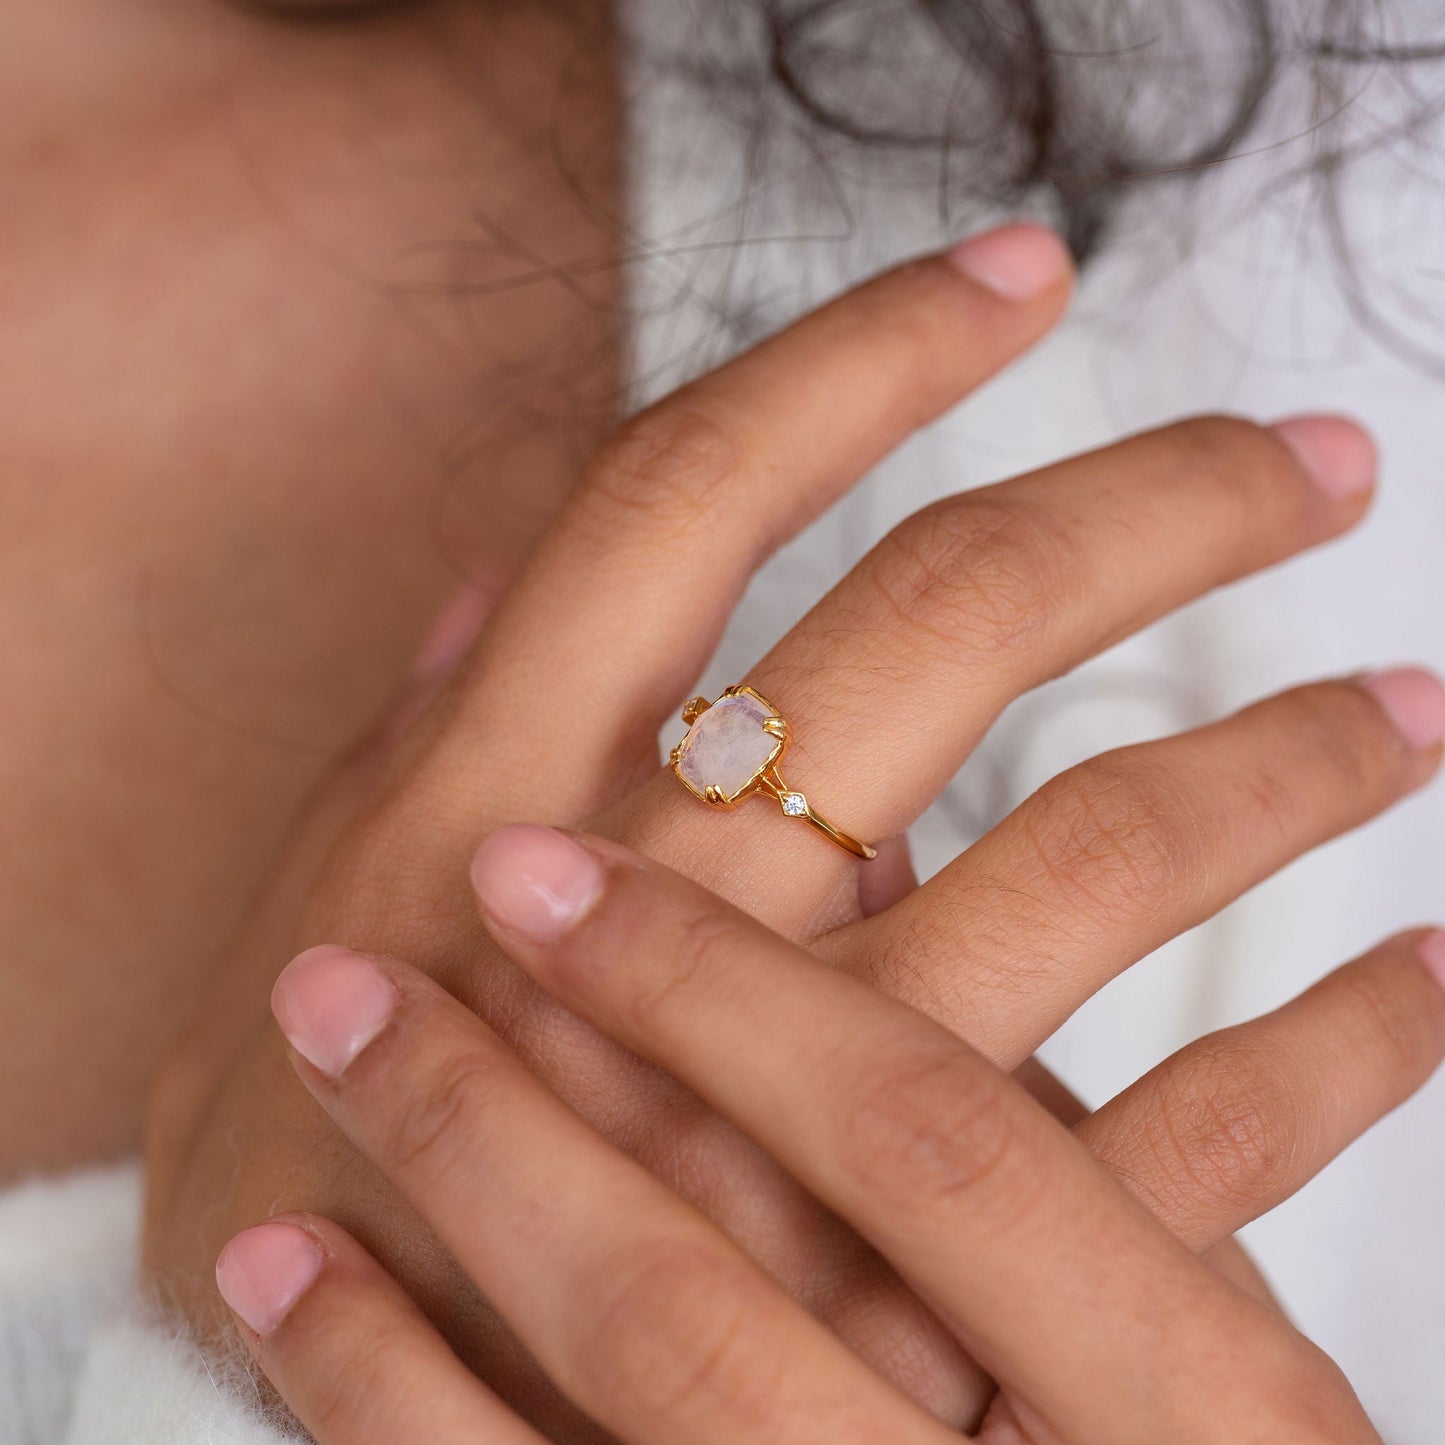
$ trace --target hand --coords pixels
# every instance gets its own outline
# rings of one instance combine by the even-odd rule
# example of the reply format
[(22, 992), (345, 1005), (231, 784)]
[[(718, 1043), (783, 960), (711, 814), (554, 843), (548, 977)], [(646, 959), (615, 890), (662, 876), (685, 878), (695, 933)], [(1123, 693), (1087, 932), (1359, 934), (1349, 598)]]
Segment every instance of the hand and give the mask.
[[(758, 801), (727, 816), (706, 810), (657, 767), (656, 729), (702, 667), (752, 566), (914, 427), (944, 409), (1049, 326), (1068, 295), (1066, 262), (1052, 237), (1024, 226), (883, 276), (633, 421), (602, 451), (486, 630), (470, 667), (396, 768), (391, 786), (335, 853), (299, 928), (301, 941), (331, 940), (411, 959), (488, 1022), (582, 1117), (702, 1209), (867, 1360), (946, 1420), (974, 1419), (985, 1386), (890, 1269), (732, 1130), (540, 992), (486, 940), (465, 877), (477, 840), (519, 817), (578, 822), (670, 863), (835, 966), (923, 1009), (1008, 1072), (1109, 978), (1312, 845), (1361, 822), (1423, 783), (1439, 765), (1445, 694), (1420, 673), (1300, 688), (1198, 732), (1101, 757), (1058, 778), (923, 888), (910, 893), (896, 857), (865, 866)], [(1203, 591), (1346, 531), (1367, 508), (1374, 460), (1367, 438), (1347, 422), (1315, 417), (1271, 430), (1228, 418), (1189, 422), (928, 508), (891, 533), (747, 677), (793, 724), (790, 781), (862, 837), (892, 838), (919, 815), (1010, 699)], [(305, 1101), (272, 1035), (260, 1031), (234, 1065), (210, 1045), (181, 1059), (163, 1093), (147, 1254), (171, 1291), (210, 1325), (209, 1263), (224, 1238), (280, 1201), (341, 1218), (369, 1245), (477, 1370), (551, 1434), (580, 1428), (420, 1222)], [(1399, 1101), (1438, 1060), (1439, 1039), (1408, 1030), (1343, 1080), (1286, 1164), (1245, 1149), (1231, 1175), (1229, 1114), (1188, 1113), (1164, 1092), (1154, 1119), (1127, 1122), (1182, 1149), (1128, 1162), (1137, 1187), (1168, 1212), (1199, 1213), (1217, 1175), (1226, 1232), (1294, 1187), (1364, 1119)], [(1167, 1171), (1201, 1175), (1183, 1206)]]
[[(978, 1438), (1000, 1445), (1127, 1445), (1378, 1441), (1341, 1376), (1275, 1312), (1245, 1297), (1193, 1257), (1015, 1083), (944, 1028), (799, 949), (690, 883), (612, 843), (518, 826), (484, 843), (474, 870), (483, 913), (499, 943), (554, 999), (718, 1109), (878, 1250), (930, 1306), (947, 1339), (986, 1364), (1002, 1390)], [(959, 1437), (882, 1380), (797, 1306), (719, 1230), (581, 1121), (488, 1028), (414, 967), (323, 946), (304, 953), (281, 975), (272, 1002), (301, 1079), (341, 1128), (405, 1196), (558, 1386), (612, 1436), (627, 1442), (933, 1442)], [(217, 1276), (248, 1346), (321, 1445), (540, 1439), (476, 1380), (358, 1244), (326, 1220), (295, 1218), (245, 1232), (222, 1253)], [(1329, 1067), (1348, 1016), (1317, 1002), (1249, 1029), (1250, 1083), (1274, 1075), (1306, 1106)], [(1353, 970), (1356, 988), (1371, 974), (1398, 973), (1397, 992), (1437, 1040), (1445, 1029), (1445, 995), (1412, 938)]]

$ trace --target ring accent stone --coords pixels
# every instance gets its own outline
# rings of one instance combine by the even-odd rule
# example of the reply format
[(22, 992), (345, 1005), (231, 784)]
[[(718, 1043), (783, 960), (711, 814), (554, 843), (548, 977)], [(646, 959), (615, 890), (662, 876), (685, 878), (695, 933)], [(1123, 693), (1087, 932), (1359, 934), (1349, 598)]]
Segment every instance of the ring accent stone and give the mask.
[(681, 714), (690, 731), (671, 753), (670, 766), (681, 782), (700, 800), (715, 808), (731, 808), (758, 792), (776, 798), (785, 817), (802, 819), (856, 857), (870, 860), (876, 851), (841, 830), (817, 813), (803, 794), (788, 787), (777, 768), (790, 740), (788, 724), (773, 705), (751, 688), (734, 685), (713, 702), (701, 697), (688, 701)]

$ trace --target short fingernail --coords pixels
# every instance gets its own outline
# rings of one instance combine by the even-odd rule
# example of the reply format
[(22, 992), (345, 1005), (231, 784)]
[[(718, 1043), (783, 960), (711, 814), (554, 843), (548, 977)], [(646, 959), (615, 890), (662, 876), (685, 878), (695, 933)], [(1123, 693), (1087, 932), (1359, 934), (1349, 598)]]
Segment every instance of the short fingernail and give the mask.
[(484, 912), (504, 929), (536, 943), (553, 943), (575, 925), (601, 894), (604, 882), (603, 870), (595, 858), (567, 835), (546, 827), (513, 824), (489, 836), (476, 853), (471, 870), (472, 882)]
[(272, 1011), (290, 1045), (316, 1068), (329, 1077), (337, 1078), (394, 1014), (399, 998), (393, 986), (369, 960), (344, 948), (324, 944), (301, 953), (286, 966), (273, 988)]
[(1445, 740), (1445, 684), (1431, 672), (1419, 668), (1407, 667), (1382, 672), (1360, 679), (1360, 685), (1373, 696), (1388, 715), (1406, 742), (1416, 750), (1432, 749)]
[(414, 657), (411, 669), (412, 680), (423, 684), (443, 680), (457, 668), (476, 641), (495, 600), (495, 589), (479, 578), (456, 592), (436, 616), (421, 642)]
[(1339, 415), (1311, 415), (1292, 418), (1276, 423), (1272, 429), (1295, 453), (1318, 488), (1334, 500), (1347, 500), (1367, 491), (1375, 484), (1378, 467), (1378, 450), (1371, 435), (1356, 422)]
[(1033, 223), (1016, 223), (973, 237), (959, 244), (947, 253), (948, 260), (970, 278), (1008, 300), (1020, 302), (1030, 300), (1062, 282), (1072, 272), (1072, 261), (1066, 245), (1057, 233), (1045, 226)]
[(257, 1334), (265, 1337), (275, 1330), (318, 1275), (325, 1260), (315, 1241), (299, 1226), (278, 1222), (261, 1224), (239, 1234), (223, 1248), (216, 1265), (216, 1284), (227, 1305)]
[(1419, 955), (1429, 971), (1441, 985), (1445, 988), (1445, 930), (1436, 930), (1425, 937), (1419, 945)]

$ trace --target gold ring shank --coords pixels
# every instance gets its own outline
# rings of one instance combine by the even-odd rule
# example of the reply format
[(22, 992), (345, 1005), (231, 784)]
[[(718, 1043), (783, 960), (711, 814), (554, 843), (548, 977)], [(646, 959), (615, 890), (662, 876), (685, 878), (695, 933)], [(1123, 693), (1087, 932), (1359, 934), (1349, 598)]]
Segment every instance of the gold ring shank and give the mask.
[[(808, 801), (804, 800), (805, 811), (787, 815), (801, 819), (851, 854), (865, 861), (872, 860), (877, 856), (876, 850), (836, 826), (816, 811)], [(760, 790), (768, 793), (782, 802), (785, 795), (792, 796), (793, 792), (774, 769), (760, 779)]]

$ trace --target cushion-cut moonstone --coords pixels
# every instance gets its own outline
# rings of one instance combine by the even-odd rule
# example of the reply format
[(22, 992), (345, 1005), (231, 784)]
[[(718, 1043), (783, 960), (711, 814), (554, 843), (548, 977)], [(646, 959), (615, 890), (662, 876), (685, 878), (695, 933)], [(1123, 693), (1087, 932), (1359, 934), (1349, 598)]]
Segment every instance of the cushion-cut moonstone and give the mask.
[(719, 699), (695, 720), (680, 747), (677, 764), (679, 774), (701, 795), (711, 785), (717, 787), (730, 802), (780, 750), (780, 740), (762, 729), (762, 721), (773, 714), (753, 696), (745, 693)]

